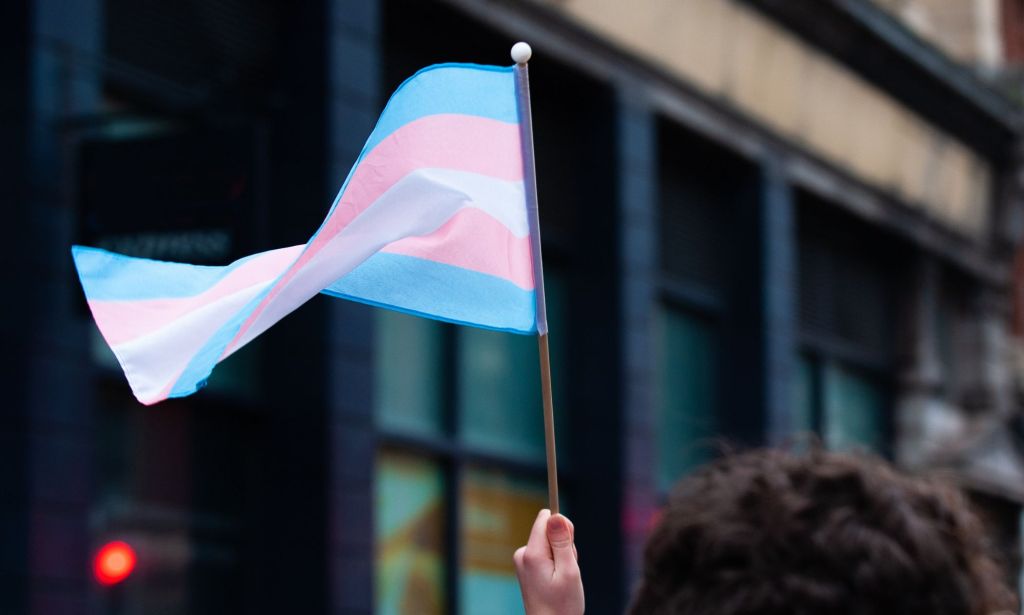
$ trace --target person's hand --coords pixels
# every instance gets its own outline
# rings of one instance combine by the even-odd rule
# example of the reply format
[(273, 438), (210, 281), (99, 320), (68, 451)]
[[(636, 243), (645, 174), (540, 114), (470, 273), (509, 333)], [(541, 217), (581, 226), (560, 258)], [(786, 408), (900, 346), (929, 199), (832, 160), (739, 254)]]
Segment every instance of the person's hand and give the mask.
[(584, 613), (584, 594), (574, 541), (574, 529), (572, 523), (562, 515), (552, 515), (548, 509), (541, 509), (532, 528), (527, 545), (515, 551), (514, 561), (527, 615), (576, 615)]

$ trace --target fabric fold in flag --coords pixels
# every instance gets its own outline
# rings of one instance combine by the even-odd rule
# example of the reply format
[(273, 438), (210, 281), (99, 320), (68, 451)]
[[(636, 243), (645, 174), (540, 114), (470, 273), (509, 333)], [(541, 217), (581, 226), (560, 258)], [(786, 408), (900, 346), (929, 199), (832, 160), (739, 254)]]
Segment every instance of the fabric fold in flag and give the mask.
[(94, 321), (120, 363), (136, 398), (146, 405), (191, 394), (203, 386), (215, 365), (319, 293), (451, 322), (523, 334), (536, 333), (536, 303), (513, 68), (447, 63), (425, 68), (403, 83), (392, 96), (321, 225), (306, 244), (259, 253), (218, 268), (137, 258), (79, 245), (71, 250)]

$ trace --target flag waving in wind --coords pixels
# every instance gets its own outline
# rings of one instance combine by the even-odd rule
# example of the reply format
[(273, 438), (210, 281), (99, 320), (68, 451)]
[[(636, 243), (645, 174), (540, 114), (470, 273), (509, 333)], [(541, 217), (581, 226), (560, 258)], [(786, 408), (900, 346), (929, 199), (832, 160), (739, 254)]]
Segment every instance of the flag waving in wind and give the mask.
[(514, 68), (445, 63), (423, 69), (401, 85), (389, 101), (321, 226), (305, 244), (256, 254), (219, 268), (134, 258), (80, 245), (71, 250), (93, 318), (123, 369), (135, 396), (145, 405), (190, 394), (201, 388), (215, 366), (319, 292), (440, 320), (526, 334), (546, 331), (542, 310), (537, 309), (530, 228), (524, 179), (524, 161)]

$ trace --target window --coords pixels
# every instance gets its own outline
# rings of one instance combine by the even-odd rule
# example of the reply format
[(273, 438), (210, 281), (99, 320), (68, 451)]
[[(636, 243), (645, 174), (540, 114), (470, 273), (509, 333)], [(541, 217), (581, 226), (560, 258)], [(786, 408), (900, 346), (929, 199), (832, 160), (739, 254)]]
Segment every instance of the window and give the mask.
[(939, 269), (938, 297), (933, 307), (934, 313), (932, 335), (935, 340), (940, 379), (939, 386), (946, 399), (955, 404), (962, 403), (964, 393), (971, 388), (968, 383), (970, 377), (972, 360), (965, 346), (970, 335), (969, 331), (970, 309), (967, 298), (977, 296), (979, 292), (966, 277), (949, 268), (944, 267)]
[(868, 378), (840, 365), (827, 364), (824, 369), (823, 387), (824, 405), (824, 417), (823, 436), (826, 444), (830, 449), (843, 450), (854, 448), (862, 448), (879, 453), (883, 451), (884, 437), (884, 396), (881, 388)]
[[(492, 331), (464, 327), (457, 330), (459, 348), (457, 406), (465, 411), (459, 413), (459, 432), (467, 445), (480, 449), (542, 463), (545, 455), (543, 423), (536, 418), (541, 415), (528, 410), (536, 408), (540, 386), (537, 341), (533, 336), (515, 336)], [(530, 366), (525, 369), (517, 369), (518, 366)]]
[(381, 309), (376, 316), (375, 392), (376, 400), (376, 421), (382, 429), (404, 434), (438, 436), (443, 433), (443, 411), (446, 361), (445, 342), (446, 326), (441, 323)]
[[(466, 445), (519, 460), (539, 464), (545, 464), (545, 447), (540, 394), (540, 374), (538, 360), (538, 342), (534, 336), (521, 336), (462, 326), (455, 331), (458, 346), (457, 369), (459, 375), (455, 400), (459, 409), (458, 431)], [(550, 349), (556, 424), (563, 425), (567, 400), (564, 387), (559, 386), (566, 364), (563, 310), (567, 300), (564, 281), (556, 274), (548, 272), (545, 289), (551, 326)], [(558, 447), (565, 450), (570, 435), (567, 429), (557, 429)]]
[(861, 450), (882, 454), (886, 452), (888, 429), (886, 410), (887, 398), (881, 378), (863, 370), (858, 370), (840, 361), (804, 354), (799, 361), (794, 406), (794, 433), (817, 432), (827, 448), (834, 450)]
[[(381, 309), (376, 315), (375, 389), (377, 430), (380, 436), (376, 472), (376, 597), (378, 613), (470, 613), (485, 599), (491, 614), (523, 612), (512, 560), (514, 549), (525, 542), (537, 511), (547, 505), (544, 438), (536, 338), (445, 324)], [(556, 271), (548, 271), (546, 286), (551, 339), (556, 421), (566, 416), (559, 378), (564, 368), (564, 283)], [(559, 445), (564, 451), (566, 430), (559, 429)]]
[(755, 263), (758, 256), (739, 244), (748, 244), (755, 221), (749, 212), (756, 210), (758, 169), (719, 145), (664, 118), (658, 121), (658, 209), (655, 229), (658, 270), (656, 283), (660, 302), (653, 307), (652, 339), (654, 402), (655, 483), (663, 496), (679, 478), (714, 457), (720, 444), (743, 436), (746, 425), (722, 417), (742, 415), (736, 408), (750, 404), (728, 390), (726, 382), (748, 380), (752, 375), (740, 356), (754, 351), (753, 335), (740, 344), (736, 332), (752, 327), (753, 311), (742, 310), (743, 294), (736, 289), (749, 287), (759, 273)]
[(658, 313), (655, 337), (657, 348), (656, 370), (657, 482), (660, 491), (667, 492), (678, 478), (708, 459), (717, 427), (715, 418), (717, 369), (717, 341), (710, 323), (681, 310), (663, 306)]
[(798, 361), (795, 377), (794, 397), (791, 416), (792, 434), (801, 435), (813, 432), (816, 428), (816, 401), (818, 394), (817, 389), (818, 385), (814, 366), (811, 360), (805, 356), (801, 356)]
[(445, 588), (445, 520), (444, 475), (436, 462), (410, 455), (382, 451), (377, 460), (376, 506), (377, 610), (382, 613), (419, 613), (425, 615), (441, 615), (448, 612)]
[(895, 287), (900, 265), (908, 260), (900, 255), (900, 246), (866, 224), (837, 212), (833, 206), (801, 192), (798, 216), (799, 236), (799, 307), (801, 352), (795, 386), (793, 419), (795, 430), (816, 431), (826, 447), (836, 450), (860, 449), (886, 455), (888, 451), (889, 421), (889, 380), (894, 364), (894, 340), (898, 335)]
[(463, 477), (460, 496), (461, 552), (459, 589), (463, 613), (480, 609), (479, 605), (487, 604), (487, 612), (497, 615), (522, 613), (522, 604), (511, 555), (518, 546), (522, 545), (539, 509), (547, 506), (546, 484), (543, 479), (523, 478), (510, 473), (485, 469), (480, 466), (469, 466)]

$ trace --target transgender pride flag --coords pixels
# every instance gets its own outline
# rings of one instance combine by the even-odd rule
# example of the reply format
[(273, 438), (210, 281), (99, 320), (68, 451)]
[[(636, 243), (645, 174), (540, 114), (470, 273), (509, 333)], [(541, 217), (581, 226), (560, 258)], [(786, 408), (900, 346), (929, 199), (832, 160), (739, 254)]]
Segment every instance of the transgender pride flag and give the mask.
[(320, 292), (440, 320), (525, 334), (547, 329), (537, 311), (514, 68), (445, 63), (423, 69), (400, 86), (388, 103), (320, 228), (305, 245), (263, 252), (218, 268), (135, 258), (77, 245), (71, 250), (94, 320), (122, 367), (137, 399), (145, 405), (190, 394), (202, 387), (215, 365)]

